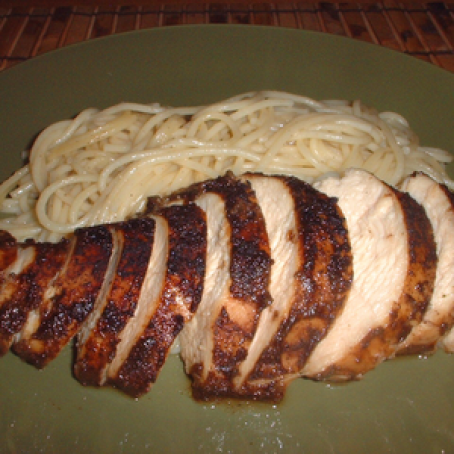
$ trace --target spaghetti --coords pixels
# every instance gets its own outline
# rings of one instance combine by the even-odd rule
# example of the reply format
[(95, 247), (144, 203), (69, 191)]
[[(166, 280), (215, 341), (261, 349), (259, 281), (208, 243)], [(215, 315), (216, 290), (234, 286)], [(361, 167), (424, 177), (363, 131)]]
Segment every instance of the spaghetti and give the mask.
[(19, 240), (31, 238), (41, 241), (56, 241), (80, 227), (123, 220), (140, 211), (150, 195), (164, 195), (193, 183), (218, 176), (230, 170), (237, 174), (252, 171), (274, 174), (294, 175), (310, 183), (327, 172), (340, 172), (351, 167), (364, 168), (391, 185), (398, 185), (403, 178), (415, 171), (423, 171), (436, 180), (454, 188), (444, 168), (453, 157), (444, 150), (419, 146), (418, 138), (404, 118), (396, 113), (385, 112), (379, 113), (355, 101), (351, 103), (342, 100), (320, 101), (283, 92), (263, 91), (247, 93), (207, 106), (174, 108), (153, 104), (122, 103), (104, 110), (86, 109), (75, 118), (50, 125), (40, 134), (30, 150), (29, 162), (0, 186), (1, 213), (8, 216), (0, 221), (0, 228), (7, 230)]

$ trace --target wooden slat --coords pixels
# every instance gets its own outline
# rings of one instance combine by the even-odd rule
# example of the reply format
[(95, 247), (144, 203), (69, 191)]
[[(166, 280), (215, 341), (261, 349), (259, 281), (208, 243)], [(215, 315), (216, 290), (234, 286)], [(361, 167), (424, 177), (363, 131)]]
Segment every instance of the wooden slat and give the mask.
[[(23, 6), (27, 7), (34, 6), (48, 7), (71, 6), (91, 6), (95, 4), (98, 6), (120, 6), (125, 5), (140, 6), (161, 5), (167, 3), (162, 0), (95, 0), (97, 1), (89, 0), (0, 0), (0, 5), (7, 7), (19, 7)], [(218, 4), (245, 5), (261, 4), (264, 0), (236, 0), (229, 2), (224, 2), (221, 0), (189, 0), (193, 4)], [(188, 0), (172, 0), (168, 3), (184, 6), (188, 4)], [(358, 0), (358, 3), (363, 4), (368, 4), (375, 3), (377, 0)], [(275, 0), (273, 4), (283, 4), (288, 3), (286, 0)], [(316, 0), (306, 0), (307, 2), (314, 3), (320, 3)]]
[(340, 3), (307, 0), (300, 2), (279, 1), (269, 2), (251, 0), (247, 2), (237, 1), (233, 3), (192, 0), (188, 2), (161, 2), (133, 0), (113, 1), (89, 1), (79, 0), (75, 7), (73, 1), (57, 0), (16, 1), (11, 2), (0, 0), (0, 69), (4, 69), (27, 59), (54, 49), (86, 40), (134, 30), (185, 24), (245, 24), (304, 29), (334, 34), (372, 43), (409, 54), (454, 72), (454, 3), (426, 3), (392, 0)]
[(76, 7), (78, 8), (73, 8), (71, 18), (70, 16), (68, 26), (66, 29), (66, 33), (63, 40), (62, 45), (68, 45), (73, 44), (89, 39), (92, 27), (93, 17), (92, 15), (94, 11), (94, 7)]
[(298, 13), (300, 28), (302, 29), (316, 31), (321, 31), (321, 25), (317, 11), (316, 5), (312, 3), (298, 3)]

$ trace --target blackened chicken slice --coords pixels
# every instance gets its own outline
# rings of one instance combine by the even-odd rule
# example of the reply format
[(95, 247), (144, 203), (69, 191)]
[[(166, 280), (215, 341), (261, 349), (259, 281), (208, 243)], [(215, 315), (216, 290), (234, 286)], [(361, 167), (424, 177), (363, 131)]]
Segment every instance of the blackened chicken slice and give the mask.
[(32, 311), (16, 342), (13, 346), (13, 350), (23, 359), (39, 368), (43, 367), (56, 357), (68, 342), (72, 339), (86, 319), (93, 310), (102, 292), (106, 274), (113, 257), (113, 242), (110, 229), (105, 226), (97, 226), (77, 230), (74, 234), (66, 260), (59, 274), (45, 290), (43, 300), (37, 311)]
[(328, 197), (297, 178), (245, 175), (254, 190), (264, 215), (271, 247), (272, 264), (270, 290), (273, 301), (261, 314), (256, 332), (247, 356), (241, 365), (239, 374), (234, 379), (241, 393), (247, 398), (280, 400), (291, 380), (299, 376), (306, 361), (313, 349), (327, 333), (332, 322), (341, 310), (350, 288), (352, 277), (352, 261), (348, 236), (344, 218), (334, 199)]
[(207, 226), (206, 270), (202, 298), (197, 312), (191, 321), (185, 326), (180, 335), (181, 356), (184, 362), (187, 374), (193, 376), (194, 386), (201, 388), (203, 384), (210, 383), (208, 379), (212, 380), (216, 371), (214, 363), (214, 356), (215, 340), (214, 327), (223, 307), (224, 301), (230, 293), (230, 230), (230, 226), (226, 216), (224, 201), (220, 196), (212, 193), (207, 193), (197, 198), (197, 205), (206, 212)]
[(131, 351), (152, 317), (162, 293), (166, 275), (166, 270), (168, 258), (168, 225), (165, 219), (160, 216), (155, 216), (153, 219), (154, 224), (153, 243), (150, 254), (146, 256), (146, 272), (138, 292), (134, 297), (136, 300), (133, 304), (133, 313), (128, 315), (124, 321), (125, 325), (122, 327), (116, 347), (114, 357), (111, 359), (105, 372), (105, 384), (114, 383), (117, 378), (124, 363), (126, 362)]
[[(448, 331), (454, 322), (454, 196), (445, 186), (438, 183), (423, 173), (416, 173), (405, 180), (402, 185), (402, 190), (406, 191), (424, 207), (433, 228), (438, 259), (434, 291), (429, 305), (421, 323), (414, 327), (407, 338), (399, 345), (399, 354), (419, 353), (430, 352), (435, 349), (439, 341)], [(451, 342), (449, 334), (442, 345), (449, 351), (454, 351), (454, 333)]]
[(115, 223), (110, 226), (118, 252), (116, 256), (116, 262), (112, 264), (111, 270), (110, 283), (98, 305), (85, 322), (77, 336), (76, 349), (77, 353), (74, 368), (75, 377), (83, 384), (101, 386), (105, 383), (107, 370), (114, 357), (121, 334), (127, 323), (135, 313), (145, 278), (153, 246), (155, 227), (155, 221), (150, 218), (138, 218), (123, 222)]
[(270, 249), (264, 218), (254, 193), (249, 184), (241, 181), (230, 174), (195, 185), (180, 197), (194, 201), (206, 212), (208, 227), (207, 268), (204, 293), (200, 307), (194, 318), (185, 328), (180, 337), (181, 353), (187, 372), (191, 375), (193, 382), (193, 393), (196, 398), (209, 399), (218, 396), (237, 396), (238, 392), (233, 382), (233, 378), (238, 372), (239, 366), (246, 356), (256, 330), (258, 319), (262, 310), (270, 304), (269, 284), (271, 267)]
[(8, 274), (7, 269), (16, 261), (18, 254), (18, 245), (17, 240), (8, 232), (0, 229), (0, 285), (2, 284), (4, 279)]
[(18, 290), (20, 282), (19, 276), (23, 273), (32, 265), (36, 255), (36, 248), (34, 243), (30, 243), (21, 245), (8, 233), (2, 231), (0, 243), (0, 259), (2, 266), (0, 270), (0, 308), (11, 299)]
[[(8, 232), (1, 231), (0, 248), (1, 263), (0, 278), (0, 313), (6, 314), (0, 318), (0, 332), (8, 336), (14, 324), (8, 317), (10, 304), (17, 296), (17, 292), (20, 292), (21, 275), (27, 272), (30, 266), (32, 266), (36, 255), (36, 248), (34, 244), (22, 245), (18, 244), (15, 238), (11, 236)], [(9, 342), (4, 343), (0, 341), (0, 356), (6, 354), (10, 347)]]
[(6, 286), (14, 287), (15, 291), (11, 294), (2, 291), (2, 296), (10, 295), (7, 299), (2, 299), (0, 307), (0, 354), (6, 354), (16, 337), (20, 337), (20, 333), (26, 324), (30, 314), (39, 309), (43, 300), (45, 291), (60, 270), (66, 258), (69, 248), (69, 241), (63, 240), (58, 243), (37, 243), (31, 242), (19, 244), (17, 248), (17, 260), (9, 269), (9, 282)]
[[(21, 275), (26, 273), (30, 266), (32, 266), (36, 255), (36, 249), (34, 244), (29, 244), (25, 246), (20, 245), (8, 232), (1, 232), (0, 249), (0, 260), (2, 266), (0, 270), (0, 314), (4, 313), (6, 315), (0, 316), (0, 338), (3, 332), (8, 337), (14, 323), (8, 318), (10, 302), (18, 297), (16, 293), (20, 291)], [(6, 354), (10, 347), (9, 343), (4, 344), (0, 340), (0, 356)]]
[(360, 378), (382, 361), (395, 355), (397, 346), (409, 333), (413, 325), (420, 322), (432, 293), (436, 266), (435, 246), (430, 223), (422, 207), (410, 198), (400, 194), (367, 172), (355, 169), (346, 171), (343, 178), (330, 177), (316, 184), (317, 188), (332, 197), (338, 198), (339, 205), (347, 220), (352, 250), (354, 277), (351, 290), (343, 311), (336, 319), (326, 337), (317, 345), (303, 370), (304, 375), (309, 378), (341, 381)]
[[(18, 316), (15, 321), (10, 319), (11, 314), (14, 318), (15, 309), (11, 310), (14, 305), (13, 302), (21, 299), (24, 293), (23, 278), (34, 264), (37, 254), (37, 247), (34, 242), (20, 243), (6, 231), (2, 231), (0, 237), (0, 255), (1, 259), (0, 284), (0, 355), (4, 355), (9, 350), (11, 343), (11, 335), (15, 333), (22, 316)], [(22, 311), (19, 307), (16, 311)]]
[(195, 204), (164, 208), (155, 218), (157, 227), (152, 255), (135, 315), (121, 335), (121, 340), (114, 360), (108, 371), (108, 380), (110, 384), (132, 396), (137, 397), (147, 392), (156, 380), (174, 342), (186, 322), (191, 319), (199, 304), (202, 297), (206, 258), (206, 214)]

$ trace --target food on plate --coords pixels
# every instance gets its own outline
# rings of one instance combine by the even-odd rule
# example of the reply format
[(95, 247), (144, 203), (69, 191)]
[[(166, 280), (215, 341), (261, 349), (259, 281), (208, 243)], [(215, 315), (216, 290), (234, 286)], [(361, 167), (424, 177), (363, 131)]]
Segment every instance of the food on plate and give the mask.
[(388, 186), (371, 174), (358, 170), (352, 169), (347, 171), (343, 178), (329, 177), (316, 184), (317, 189), (337, 199), (339, 206), (346, 218), (352, 251), (354, 275), (351, 290), (342, 312), (336, 319), (330, 332), (316, 347), (303, 370), (304, 375), (313, 378), (327, 378), (333, 381), (358, 378), (384, 360), (393, 356), (401, 340), (405, 339), (413, 326), (419, 324), (425, 311), (433, 290), (437, 260), (431, 224), (423, 208), (410, 197)]
[[(23, 327), (14, 341), (13, 349), (19, 356), (37, 367), (43, 367), (56, 357), (78, 331), (101, 297), (113, 271), (111, 263), (114, 259), (114, 251), (111, 230), (109, 226), (96, 226), (77, 231), (70, 241), (64, 261), (51, 278), (47, 285), (41, 290), (42, 296), (36, 308), (30, 312)], [(53, 263), (53, 253), (46, 258), (48, 262)], [(31, 292), (35, 291), (33, 281), (31, 281)], [(66, 244), (69, 240), (63, 240), (62, 245)], [(39, 265), (45, 267), (45, 262)], [(26, 266), (23, 271), (28, 271)]]
[(440, 338), (443, 338), (442, 344), (446, 350), (454, 352), (453, 334), (445, 336), (447, 332), (454, 322), (454, 237), (452, 233), (454, 228), (454, 195), (447, 188), (440, 185), (424, 174), (416, 174), (406, 179), (401, 188), (407, 192), (424, 207), (433, 227), (438, 259), (435, 287), (430, 303), (421, 323), (415, 326), (399, 347), (399, 353), (411, 353), (426, 352), (435, 348)]
[[(194, 393), (198, 396), (239, 396), (277, 399), (284, 391), (286, 383), (298, 375), (317, 340), (322, 338), (341, 307), (352, 278), (350, 248), (343, 217), (335, 202), (306, 183), (294, 177), (273, 177), (247, 173), (242, 179), (229, 175), (192, 186), (187, 190), (165, 199), (163, 203), (172, 203), (174, 199), (189, 201), (193, 200), (207, 211), (208, 225), (207, 271), (208, 281), (200, 307), (193, 320), (182, 332), (180, 340), (182, 357), (188, 374), (192, 376)], [(286, 197), (288, 209), (280, 211), (280, 205)], [(210, 284), (216, 274), (216, 283)]]
[[(182, 358), (193, 383), (194, 396), (200, 399), (227, 397), (281, 400), (288, 385), (298, 377), (332, 381), (357, 379), (397, 353), (411, 353), (403, 345), (424, 322), (438, 292), (452, 296), (454, 288), (438, 277), (454, 271), (452, 262), (442, 260), (440, 243), (449, 245), (454, 233), (452, 228), (440, 229), (423, 200), (421, 204), (412, 197), (412, 184), (420, 179), (451, 197), (445, 186), (418, 172), (407, 179), (403, 186), (409, 193), (395, 189), (363, 169), (349, 169), (342, 175), (329, 175), (311, 185), (295, 177), (247, 173), (237, 176), (232, 173), (195, 184), (164, 197), (150, 197), (146, 210), (131, 220), (77, 229), (73, 237), (55, 243), (19, 242), (5, 231), (0, 238), (1, 275), (0, 312), (0, 337), (22, 358), (40, 368), (49, 363), (72, 337), (76, 339), (75, 375), (83, 384), (115, 386), (135, 398), (147, 392), (155, 381), (178, 334)], [(452, 325), (453, 299), (446, 308), (436, 342), (441, 344)], [(43, 275), (36, 271), (38, 256), (41, 263), (54, 255), (63, 265), (61, 271), (54, 269)], [(425, 342), (418, 347), (418, 352), (432, 352), (435, 343)], [(452, 215), (454, 207), (443, 206), (444, 213)], [(11, 314), (21, 313), (20, 324)], [(140, 252), (135, 260), (134, 248)]]
[[(207, 232), (206, 277), (200, 309), (196, 313), (193, 320), (183, 331), (180, 338), (181, 352), (187, 372), (192, 376), (194, 393), (209, 394), (234, 394), (232, 379), (238, 372), (237, 368), (244, 358), (254, 337), (261, 312), (270, 304), (269, 282), (272, 262), (269, 242), (264, 218), (254, 192), (250, 186), (231, 175), (227, 175), (216, 179), (193, 185), (186, 190), (179, 192), (163, 202), (171, 205), (182, 200), (188, 203), (192, 201), (205, 211), (207, 218)], [(148, 209), (154, 210), (152, 202)]]
[(70, 242), (66, 240), (56, 243), (37, 243), (31, 242), (19, 243), (8, 233), (3, 231), (1, 235), (0, 244), (2, 259), (0, 286), (0, 354), (5, 354), (12, 345), (13, 337), (18, 340), (17, 333), (22, 333), (28, 320), (27, 330), (31, 330), (39, 321), (40, 307), (45, 307), (43, 301), (47, 296), (53, 281), (64, 265), (70, 251)]
[(138, 396), (148, 391), (156, 379), (177, 336), (185, 325), (193, 316), (201, 300), (205, 273), (206, 237), (206, 228), (205, 213), (195, 205), (187, 205), (165, 209), (155, 216), (157, 226), (162, 223), (161, 231), (157, 228), (154, 238), (153, 251), (135, 311), (122, 332), (107, 374), (109, 384), (133, 396)]
[[(106, 278), (106, 283), (103, 293), (77, 335), (77, 349), (74, 368), (74, 374), (81, 383), (88, 385), (104, 385), (107, 379), (109, 369), (115, 356), (119, 357), (122, 348), (118, 346), (121, 335), (141, 300), (149, 297), (150, 290), (145, 291), (153, 280), (152, 276), (162, 277), (165, 268), (164, 261), (166, 256), (163, 252), (167, 244), (167, 232), (161, 227), (163, 223), (151, 218), (141, 218), (119, 223), (109, 226), (113, 237), (115, 258), (112, 262)], [(149, 275), (146, 283), (147, 271), (150, 266), (159, 270)]]
[(453, 158), (446, 151), (420, 146), (418, 138), (404, 118), (396, 113), (378, 112), (356, 101), (332, 100), (320, 101), (288, 93), (273, 91), (262, 91), (242, 94), (213, 104), (195, 107), (167, 107), (155, 104), (124, 103), (102, 110), (86, 109), (73, 119), (52, 124), (41, 133), (30, 150), (28, 163), (0, 186), (1, 212), (9, 217), (0, 221), (0, 228), (7, 230), (20, 241), (29, 238), (41, 241), (56, 241), (71, 234), (77, 228), (124, 220), (143, 209), (148, 196), (166, 195), (196, 182), (215, 178), (230, 170), (236, 175), (252, 172), (295, 176), (311, 183), (321, 175), (331, 171), (341, 172), (349, 167), (364, 168), (389, 184), (396, 185), (414, 171), (423, 171), (437, 181), (454, 188), (454, 183), (446, 174), (444, 164)]
[(276, 398), (283, 394), (288, 383), (301, 374), (304, 364), (315, 346), (327, 334), (333, 321), (342, 309), (344, 301), (349, 291), (353, 275), (351, 251), (344, 217), (335, 200), (316, 190), (308, 184), (294, 177), (248, 174), (244, 176), (258, 196), (258, 200), (264, 214), (271, 246), (272, 263), (270, 289), (272, 301), (260, 316), (258, 327), (247, 355), (233, 381), (239, 395)]

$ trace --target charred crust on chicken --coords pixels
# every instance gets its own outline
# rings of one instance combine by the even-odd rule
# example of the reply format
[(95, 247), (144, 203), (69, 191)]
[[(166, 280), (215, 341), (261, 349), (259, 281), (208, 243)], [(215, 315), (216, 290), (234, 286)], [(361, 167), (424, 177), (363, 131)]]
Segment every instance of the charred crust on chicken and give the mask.
[(20, 332), (27, 320), (29, 313), (34, 310), (38, 309), (42, 301), (45, 290), (51, 281), (58, 272), (63, 264), (69, 249), (69, 243), (66, 239), (57, 244), (43, 243), (28, 243), (26, 247), (34, 249), (34, 260), (19, 274), (14, 277), (16, 289), (12, 297), (0, 305), (0, 354), (5, 353), (11, 345), (14, 335)]
[(105, 296), (105, 300), (95, 324), (88, 335), (82, 330), (79, 334), (76, 347), (77, 353), (74, 369), (74, 373), (78, 380), (85, 385), (103, 385), (106, 369), (114, 357), (121, 334), (128, 321), (134, 315), (146, 272), (153, 245), (155, 228), (155, 221), (151, 218), (138, 218), (125, 222), (116, 223), (112, 228), (116, 236), (120, 238), (119, 242), (118, 259), (116, 263), (115, 275)]
[(37, 367), (41, 368), (58, 355), (61, 350), (72, 338), (77, 332), (84, 321), (92, 310), (102, 285), (112, 249), (112, 240), (110, 231), (104, 225), (76, 230), (75, 235), (75, 243), (70, 259), (61, 275), (57, 277), (55, 284), (56, 292), (52, 299), (51, 307), (43, 311), (41, 324), (29, 340), (21, 341), (15, 345), (14, 349), (19, 356)]
[(170, 348), (186, 322), (190, 320), (197, 308), (201, 298), (205, 272), (206, 238), (206, 228), (205, 213), (194, 204), (161, 209), (160, 215), (166, 219), (168, 227), (168, 247), (166, 271), (164, 282), (155, 311), (151, 316), (116, 375), (110, 378), (109, 383), (113, 386), (122, 390), (133, 397), (137, 397), (147, 392), (155, 381), (169, 353)]
[[(29, 241), (20, 243), (7, 232), (0, 232), (0, 356), (10, 348), (23, 359), (40, 368), (47, 364), (77, 335), (74, 375), (83, 385), (111, 385), (136, 398), (146, 393), (157, 379), (175, 340), (180, 334), (183, 359), (195, 399), (239, 398), (273, 401), (281, 401), (290, 382), (299, 377), (337, 382), (358, 379), (383, 361), (396, 355), (431, 351), (454, 324), (452, 310), (448, 308), (427, 337), (405, 346), (414, 329), (422, 326), (435, 290), (439, 262), (435, 230), (422, 202), (418, 203), (412, 195), (389, 187), (366, 171), (346, 171), (347, 178), (357, 174), (356, 184), (345, 183), (336, 194), (325, 193), (323, 184), (310, 185), (294, 177), (247, 174), (237, 177), (230, 173), (218, 178), (198, 183), (167, 197), (150, 198), (146, 212), (129, 221), (77, 230), (72, 238), (54, 244)], [(361, 192), (366, 209), (357, 220), (355, 201), (343, 210), (343, 200)], [(442, 184), (437, 191), (449, 200), (448, 209), (454, 210), (454, 195)], [(385, 290), (384, 299), (374, 299), (362, 306), (371, 287), (375, 293)], [(351, 298), (358, 273), (366, 291)], [(398, 273), (393, 295), (388, 298), (386, 284)], [(350, 339), (354, 339), (337, 357), (333, 350)], [(372, 306), (385, 310), (366, 320)], [(217, 274), (215, 280), (207, 273), (210, 259)], [(379, 288), (372, 286), (374, 280), (386, 276)], [(356, 249), (352, 246), (365, 238), (365, 247)], [(368, 262), (363, 266), (354, 261), (359, 256)], [(209, 281), (212, 300), (205, 298)], [(362, 313), (358, 324), (351, 317)], [(381, 254), (384, 242), (388, 252)], [(330, 351), (321, 353), (323, 345)]]
[(299, 374), (315, 345), (324, 337), (337, 314), (341, 310), (350, 288), (353, 273), (350, 246), (345, 220), (334, 198), (329, 198), (306, 183), (292, 177), (281, 177), (293, 197), (296, 216), (296, 238), (289, 238), (298, 247), (300, 264), (295, 275), (296, 291), (288, 315), (284, 318), (270, 343), (265, 346), (260, 357), (250, 375), (243, 384), (240, 392), (247, 396), (253, 395), (255, 399), (267, 399), (273, 394), (283, 395), (287, 384)]

